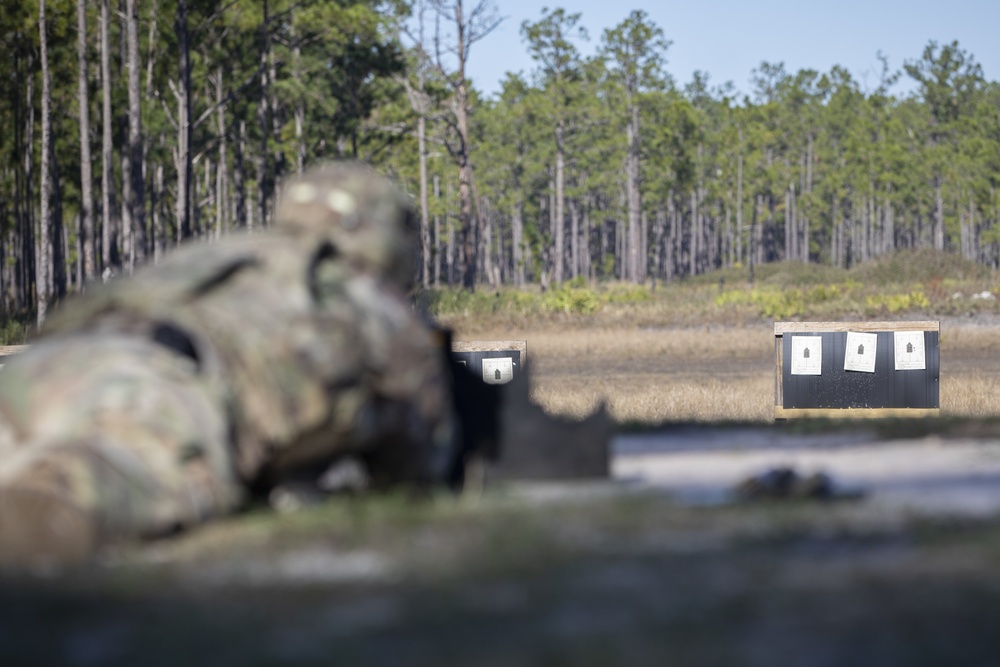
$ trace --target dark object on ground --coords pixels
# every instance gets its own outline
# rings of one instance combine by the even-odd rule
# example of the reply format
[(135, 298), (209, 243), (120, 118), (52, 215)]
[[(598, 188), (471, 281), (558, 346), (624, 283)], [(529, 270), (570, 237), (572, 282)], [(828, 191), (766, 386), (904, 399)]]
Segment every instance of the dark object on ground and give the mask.
[(804, 476), (789, 467), (777, 467), (747, 478), (738, 484), (735, 491), (738, 498), (742, 500), (783, 499), (806, 499), (829, 500), (861, 497), (862, 493), (858, 490), (848, 490), (837, 487), (829, 475), (819, 472)]
[[(451, 373), (454, 405), (462, 431), (460, 453), (451, 463), (448, 484), (454, 490), (460, 490), (466, 482), (466, 473), (474, 470), (473, 476), (484, 475), (486, 479), (476, 479), (475, 484), (492, 481), (605, 478), (610, 474), (609, 449), (614, 423), (603, 406), (583, 420), (551, 416), (530, 399), (530, 369), (527, 365), (507, 384), (487, 384), (449, 355), (448, 366)], [(443, 330), (442, 334), (444, 350), (451, 350), (451, 331)]]
[(489, 480), (527, 480), (607, 478), (610, 474), (610, 459), (609, 448), (615, 425), (603, 404), (591, 415), (581, 420), (550, 415), (530, 399), (530, 367), (525, 367), (522, 372), (504, 387), (499, 413), (501, 458), (486, 473)]

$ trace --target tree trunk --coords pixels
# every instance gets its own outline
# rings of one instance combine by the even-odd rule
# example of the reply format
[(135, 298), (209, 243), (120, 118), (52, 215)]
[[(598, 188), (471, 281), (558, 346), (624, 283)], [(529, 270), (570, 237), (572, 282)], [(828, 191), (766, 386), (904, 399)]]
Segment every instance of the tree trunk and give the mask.
[[(23, 129), (21, 115), (25, 100), (23, 96), (17, 96), (13, 101), (13, 133), (14, 137), (13, 150), (14, 164), (13, 168), (15, 193), (14, 197), (15, 235), (12, 241), (14, 254), (21, 250), (21, 256), (14, 269), (15, 298), (18, 309), (25, 308), (28, 300), (27, 289), (28, 282), (25, 270), (29, 254), (24, 251), (24, 238), (28, 232), (25, 222), (24, 181), (24, 174), (22, 168), (22, 155)], [(20, 53), (20, 49), (14, 49), (13, 54), (15, 83), (14, 90), (21, 90), (23, 81)]]
[(554, 245), (553, 252), (553, 269), (554, 279), (557, 284), (562, 283), (564, 278), (564, 266), (565, 244), (564, 234), (565, 226), (564, 171), (565, 151), (564, 140), (564, 131), (562, 119), (557, 120), (555, 131), (556, 145), (555, 182), (555, 196), (553, 216), (553, 241)]
[(249, 229), (249, 224), (247, 212), (246, 183), (246, 166), (245, 162), (246, 148), (246, 121), (242, 118), (239, 123), (239, 139), (236, 143), (236, 150), (234, 170), (235, 208), (235, 226), (240, 229)]
[(155, 179), (150, 199), (150, 206), (152, 214), (151, 229), (153, 237), (152, 242), (154, 264), (160, 260), (164, 251), (165, 231), (161, 213), (163, 192), (164, 190), (164, 172), (162, 163), (157, 163), (155, 170)]
[(418, 142), (420, 201), (420, 211), (421, 217), (420, 230), (422, 265), (421, 277), (423, 288), (428, 288), (430, 281), (430, 264), (431, 260), (428, 185), (426, 135), (426, 116), (421, 112), (418, 117), (418, 125), (417, 132)]
[(486, 214), (476, 216), (483, 224), (482, 242), (479, 246), (482, 253), (482, 269), (485, 274), (490, 287), (497, 288), (497, 277), (495, 274), (493, 233), (494, 227), (493, 222), (494, 218), (492, 211), (487, 209)]
[(934, 248), (940, 250), (944, 250), (944, 231), (943, 210), (942, 179), (939, 173), (935, 173), (934, 179), (935, 199), (935, 212), (933, 238)]
[(228, 170), (225, 114), (222, 103), (224, 99), (223, 92), (224, 88), (223, 84), (224, 72), (221, 66), (217, 70), (216, 86), (217, 122), (217, 134), (219, 142), (218, 163), (216, 178), (217, 211), (215, 236), (218, 238), (229, 229), (228, 218), (228, 183), (227, 178)]
[[(261, 134), (261, 142), (258, 154), (255, 159), (256, 173), (256, 187), (257, 195), (256, 200), (259, 222), (262, 227), (267, 224), (267, 206), (269, 191), (269, 161), (268, 140), (270, 133), (269, 89), (272, 83), (269, 77), (269, 71), (270, 33), (268, 24), (269, 18), (269, 5), (268, 0), (262, 0), (263, 13), (260, 34), (260, 43), (259, 65), (261, 72), (261, 83), (257, 109), (257, 119)], [(252, 228), (253, 223), (251, 218), (248, 226)]]
[(109, 23), (110, 19), (109, 0), (102, 0), (100, 22), (102, 105), (102, 152), (101, 177), (102, 199), (102, 270), (109, 270), (112, 266), (121, 266), (121, 259), (117, 250), (118, 244), (116, 231), (121, 221), (115, 213), (117, 209), (114, 192), (114, 183), (112, 179), (113, 136), (111, 100)]
[(570, 206), (571, 230), (570, 228), (571, 237), (570, 241), (571, 277), (575, 278), (580, 274), (579, 247), (580, 247), (579, 236), (580, 221), (579, 202), (572, 199)]
[(476, 275), (476, 222), (474, 218), (472, 195), (472, 183), (473, 179), (470, 144), (468, 95), (466, 79), (466, 64), (467, 58), (465, 24), (463, 14), (463, 0), (456, 0), (454, 4), (456, 33), (456, 52), (458, 68), (455, 80), (455, 96), (454, 101), (459, 137), (459, 144), (457, 158), (459, 169), (459, 223), (463, 253), (461, 269), (463, 287), (471, 292), (475, 289)]
[(688, 275), (693, 277), (696, 273), (696, 259), (698, 252), (697, 223), (698, 210), (695, 190), (692, 189), (689, 196), (690, 214), (688, 253)]
[(135, 261), (143, 261), (145, 254), (146, 237), (145, 222), (145, 202), (143, 170), (143, 143), (141, 113), (139, 45), (138, 34), (138, 20), (136, 0), (126, 0), (126, 27), (128, 86), (128, 128), (130, 193), (127, 210), (129, 218), (127, 222), (131, 238), (129, 270), (133, 269)]
[(39, 0), (39, 17), (40, 53), (42, 72), (41, 113), (41, 137), (40, 214), (37, 256), (36, 292), (37, 298), (37, 325), (40, 329), (46, 320), (51, 284), (51, 240), (50, 236), (52, 225), (50, 205), (50, 165), (49, 158), (51, 150), (51, 83), (48, 59), (48, 44), (46, 32), (46, 0)]
[(748, 277), (751, 287), (754, 283), (755, 277), (755, 264), (757, 260), (757, 254), (759, 246), (757, 235), (758, 222), (761, 206), (761, 196), (757, 195), (755, 199), (750, 226), (748, 255), (749, 273)]
[(81, 242), (83, 254), (83, 279), (90, 280), (95, 272), (95, 257), (94, 222), (92, 182), (92, 170), (90, 138), (89, 102), (87, 74), (86, 43), (86, 0), (77, 0), (78, 33), (77, 38), (78, 68), (78, 92), (81, 170), (81, 209), (82, 217)]
[[(434, 286), (439, 287), (441, 282), (440, 278), (442, 261), (441, 248), (440, 217), (439, 213), (435, 211), (434, 220), (433, 257), (434, 267)], [(440, 211), (440, 179), (438, 175), (435, 175), (433, 180), (434, 196), (437, 205), (436, 208)]]
[[(542, 209), (548, 213), (548, 236), (550, 240), (555, 238), (556, 219), (555, 214), (555, 191), (554, 168), (550, 168), (549, 173), (549, 182), (546, 199), (547, 205)], [(545, 250), (546, 261), (544, 266), (548, 280), (554, 279), (555, 271), (554, 272), (556, 249), (554, 242)]]
[(842, 222), (839, 216), (838, 198), (835, 192), (833, 197), (831, 218), (834, 226), (833, 230), (832, 251), (832, 265), (839, 268), (843, 267), (843, 253)]
[(267, 198), (268, 206), (266, 222), (270, 225), (277, 184), (286, 172), (286, 157), (283, 144), (282, 128), (284, 124), (283, 106), (279, 104), (278, 89), (274, 84), (277, 80), (277, 68), (274, 51), (271, 47), (271, 41), (269, 36), (268, 49), (269, 84), (268, 88), (269, 100), (268, 105), (270, 124), (270, 136), (274, 142), (272, 168), (268, 172), (268, 187)]
[[(808, 134), (807, 157), (806, 180), (805, 192), (808, 196), (812, 191), (814, 152), (814, 141), (812, 133)], [(802, 219), (803, 235), (802, 260), (806, 263), (810, 262), (810, 227), (809, 210), (807, 207), (806, 214)]]
[[(38, 245), (35, 224), (35, 192), (34, 147), (35, 115), (34, 94), (35, 66), (31, 51), (29, 49), (26, 82), (26, 98), (27, 116), (24, 120), (25, 127), (24, 140), (24, 182), (23, 203), (25, 232), (22, 238), (23, 247), (22, 252), (26, 259), (25, 284), (28, 297), (26, 306), (37, 305), (37, 295), (40, 272), (38, 262)], [(32, 295), (31, 286), (35, 286)]]
[(512, 251), (513, 273), (515, 277), (515, 284), (519, 286), (523, 285), (525, 281), (525, 272), (524, 261), (522, 252), (523, 246), (523, 202), (518, 200), (513, 207), (512, 216)]
[(178, 134), (177, 155), (177, 187), (175, 203), (177, 244), (192, 236), (191, 220), (192, 159), (191, 152), (192, 127), (190, 43), (188, 31), (188, 13), (187, 0), (177, 0), (177, 7), (175, 19), (175, 29), (178, 40), (178, 84), (175, 90), (177, 101), (177, 130)]
[(970, 240), (970, 259), (977, 262), (981, 260), (979, 235), (976, 223), (976, 213), (973, 196), (970, 192), (968, 200), (968, 212), (969, 216), (968, 220), (970, 231), (969, 230)]
[(52, 255), (50, 259), (50, 281), (49, 294), (59, 299), (65, 298), (67, 291), (67, 279), (68, 236), (63, 217), (63, 201), (62, 184), (55, 154), (55, 141), (50, 139), (48, 160), (50, 169), (51, 195), (50, 203), (51, 207), (52, 233)]
[(785, 260), (791, 260), (795, 258), (794, 229), (791, 212), (792, 211), (791, 194), (791, 186), (785, 192)]
[(639, 180), (639, 108), (630, 89), (627, 102), (628, 118), (626, 133), (627, 144), (626, 173), (627, 209), (628, 213), (627, 235), (628, 279), (634, 282), (641, 282), (645, 278), (644, 265), (640, 265), (640, 203)]
[(677, 274), (678, 217), (678, 213), (676, 204), (674, 191), (671, 189), (668, 198), (668, 208), (669, 232), (667, 242), (666, 261), (666, 276), (668, 280), (672, 280)]
[[(447, 228), (446, 237), (446, 282), (449, 286), (457, 283), (457, 270), (455, 228), (450, 219), (450, 215), (446, 214), (446, 224)], [(451, 201), (452, 185), (449, 180), (447, 189), (448, 193), (447, 201), (449, 210)]]
[[(464, 83), (458, 87), (461, 91), (458, 95), (460, 111), (459, 130), (461, 135), (462, 153), (460, 157), (459, 182), (459, 220), (463, 258), (460, 268), (462, 275), (462, 285), (466, 290), (471, 291), (475, 290), (476, 272), (475, 254), (476, 248), (476, 223), (473, 216), (471, 184), (472, 180), (472, 168), (469, 152), (469, 142), (467, 107), (465, 87)], [(464, 70), (461, 75), (464, 80)]]
[(738, 167), (737, 172), (737, 190), (736, 213), (736, 262), (742, 262), (743, 203), (743, 167), (742, 144), (742, 131), (739, 129), (738, 137), (740, 148), (737, 158)]
[(654, 276), (662, 279), (666, 279), (664, 266), (665, 258), (665, 251), (664, 242), (666, 227), (666, 215), (661, 203), (657, 209), (654, 226), (654, 267), (653, 265)]
[(725, 206), (724, 221), (724, 250), (723, 255), (726, 269), (732, 267), (734, 263), (734, 250), (733, 235), (731, 221), (731, 209), (729, 205), (728, 200), (731, 196), (731, 191), (727, 194), (727, 199)]

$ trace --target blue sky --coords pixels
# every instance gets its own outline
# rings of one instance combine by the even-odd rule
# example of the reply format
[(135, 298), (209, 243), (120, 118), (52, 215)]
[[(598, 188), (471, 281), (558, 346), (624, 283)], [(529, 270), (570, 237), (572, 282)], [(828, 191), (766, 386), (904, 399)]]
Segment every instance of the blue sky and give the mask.
[[(595, 52), (604, 30), (621, 22), (634, 9), (643, 9), (672, 43), (667, 52), (666, 70), (681, 85), (690, 81), (695, 70), (708, 72), (712, 86), (731, 81), (740, 92), (750, 93), (750, 72), (763, 61), (782, 62), (789, 73), (808, 68), (824, 72), (838, 64), (848, 69), (865, 90), (877, 87), (881, 68), (876, 54), (880, 49), (889, 59), (890, 68), (901, 69), (905, 60), (918, 59), (930, 39), (944, 44), (955, 40), (980, 63), (988, 80), (1000, 81), (1000, 0), (839, 0), (835, 2), (800, 0), (628, 0), (568, 0), (552, 2), (525, 0), (494, 0), (500, 15), (508, 17), (499, 27), (472, 47), (467, 70), (477, 89), (489, 95), (495, 94), (507, 71), (530, 73), (534, 67), (520, 34), (521, 22), (539, 20), (542, 6), (557, 7), (582, 14), (580, 24), (588, 29), (590, 40), (577, 45), (585, 56)], [(892, 91), (901, 96), (914, 88), (905, 75)], [(470, 8), (476, 0), (465, 0)]]

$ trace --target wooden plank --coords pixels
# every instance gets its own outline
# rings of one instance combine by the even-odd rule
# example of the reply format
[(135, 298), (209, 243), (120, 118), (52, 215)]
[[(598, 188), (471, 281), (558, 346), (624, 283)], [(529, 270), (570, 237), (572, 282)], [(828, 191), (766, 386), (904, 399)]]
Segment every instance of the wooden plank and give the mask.
[(26, 345), (7, 345), (5, 346), (0, 346), (0, 356), (7, 356), (23, 352), (30, 346)]
[(834, 408), (826, 409), (788, 409), (775, 405), (775, 419), (808, 418), (867, 419), (878, 418), (917, 418), (940, 417), (940, 408), (921, 409), (915, 408), (850, 408), (838, 409)]
[(782, 349), (783, 343), (783, 336), (777, 335), (775, 339), (776, 368), (777, 370), (775, 377), (775, 405), (783, 405), (783, 353)]
[(453, 341), (452, 346), (452, 351), (457, 352), (475, 352), (509, 350), (515, 350), (520, 352), (522, 365), (527, 362), (527, 346), (525, 340), (496, 340), (492, 341), (478, 340), (475, 341)]
[(836, 332), (856, 331), (861, 332), (886, 331), (940, 331), (940, 323), (936, 321), (883, 321), (879, 322), (774, 322), (774, 336), (779, 336), (785, 333)]

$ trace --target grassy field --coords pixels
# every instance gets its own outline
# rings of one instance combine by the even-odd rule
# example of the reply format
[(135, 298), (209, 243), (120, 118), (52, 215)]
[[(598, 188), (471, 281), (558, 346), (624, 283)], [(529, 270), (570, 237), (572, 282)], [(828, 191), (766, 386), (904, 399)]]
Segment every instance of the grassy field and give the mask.
[(549, 292), (481, 291), (474, 295), (450, 292), (433, 294), (426, 300), (435, 316), (455, 329), (458, 339), (526, 339), (536, 399), (552, 412), (581, 416), (605, 401), (617, 420), (653, 424), (668, 421), (770, 421), (773, 417), (774, 396), (773, 321), (857, 321), (941, 320), (941, 406), (943, 414), (958, 416), (1000, 416), (1000, 360), (993, 350), (1000, 341), (1000, 275), (956, 257), (925, 253), (904, 253), (849, 271), (781, 264), (761, 267), (752, 287), (742, 271), (721, 272), (676, 284), (649, 286), (571, 284)]

